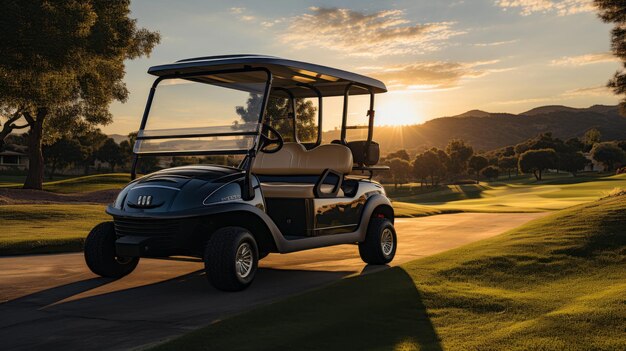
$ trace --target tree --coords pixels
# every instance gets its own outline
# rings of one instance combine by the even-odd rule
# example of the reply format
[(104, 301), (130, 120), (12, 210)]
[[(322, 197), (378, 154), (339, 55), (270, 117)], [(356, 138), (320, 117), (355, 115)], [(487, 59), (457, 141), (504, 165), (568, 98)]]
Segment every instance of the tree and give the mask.
[(515, 146), (515, 152), (519, 155), (529, 150), (552, 149), (559, 152), (569, 151), (569, 147), (559, 138), (554, 138), (550, 132), (540, 134), (536, 137), (520, 143)]
[(470, 168), (476, 175), (476, 183), (479, 184), (479, 177), (481, 170), (488, 166), (489, 165), (489, 161), (485, 157), (477, 155), (475, 155), (470, 158), (468, 163)]
[(591, 151), (591, 155), (594, 160), (603, 163), (606, 167), (608, 171), (614, 170), (615, 165), (625, 162), (626, 156), (623, 150), (614, 142), (604, 142), (595, 144)]
[(49, 167), (49, 178), (53, 179), (56, 170), (65, 168), (73, 164), (77, 164), (82, 161), (85, 156), (85, 152), (78, 141), (74, 139), (63, 138), (48, 146), (44, 146), (43, 151), (46, 163)]
[(131, 145), (129, 140), (122, 140), (119, 145), (120, 149), (120, 153), (122, 157), (122, 164), (127, 164), (132, 160), (133, 154), (133, 145)]
[(511, 177), (511, 171), (514, 171), (513, 170), (517, 172), (518, 168), (518, 158), (515, 156), (503, 156), (498, 159), (498, 165), (500, 169), (507, 171), (509, 180)]
[[(626, 63), (626, 3), (621, 0), (593, 0), (599, 11), (599, 16), (605, 23), (614, 23), (615, 25), (611, 32), (612, 42), (611, 46), (613, 54)], [(626, 73), (623, 69), (616, 72), (613, 77), (608, 83), (607, 86), (612, 89), (615, 94), (620, 95), (626, 94)], [(620, 104), (620, 109), (623, 114), (626, 109), (626, 99), (623, 99)]]
[(450, 159), (450, 162), (448, 166), (448, 171), (454, 175), (459, 175), (463, 173), (467, 170), (467, 162), (473, 154), (473, 148), (465, 143), (463, 140), (455, 139), (450, 141), (446, 147), (446, 152)]
[(584, 151), (585, 147), (585, 145), (579, 138), (575, 137), (568, 139), (565, 143), (571, 150), (575, 152), (580, 151)]
[(558, 154), (559, 164), (560, 168), (565, 171), (572, 173), (573, 176), (576, 176), (578, 171), (583, 170), (589, 162), (582, 152), (577, 151), (575, 152), (571, 152)]
[(481, 170), (481, 175), (482, 175), (489, 180), (496, 180), (499, 175), (499, 168), (495, 166), (487, 166)]
[(386, 158), (388, 159), (399, 158), (408, 161), (410, 160), (410, 156), (406, 150), (405, 149), (401, 149), (387, 155)]
[(17, 128), (29, 128), (29, 170), (23, 188), (42, 189), (44, 164), (42, 146), (44, 138), (55, 138), (81, 124), (95, 125), (111, 123), (112, 117), (108, 106), (115, 100), (125, 102), (129, 93), (123, 81), (125, 61), (149, 54), (160, 39), (159, 34), (136, 26), (136, 20), (130, 18), (130, 0), (112, 0), (56, 1), (33, 0), (29, 1), (11, 1), (3, 3), (3, 19), (0, 26), (0, 111), (6, 120), (3, 129), (6, 134)]
[(390, 167), (390, 171), (393, 179), (394, 185), (394, 189), (397, 190), (398, 184), (402, 184), (407, 182), (410, 170), (410, 165), (408, 161), (398, 158), (394, 158), (386, 162), (389, 167)]
[(556, 152), (552, 149), (540, 149), (538, 150), (530, 150), (526, 151), (520, 155), (518, 167), (523, 173), (533, 173), (537, 181), (542, 180), (542, 173), (547, 169), (553, 168), (556, 166), (557, 158)]
[(123, 162), (124, 160), (120, 147), (112, 138), (108, 138), (100, 148), (96, 151), (95, 156), (100, 161), (109, 163), (111, 169), (111, 173), (115, 171), (115, 166)]
[(588, 152), (590, 151), (595, 144), (600, 142), (601, 140), (601, 134), (598, 129), (594, 128), (587, 130), (583, 136), (582, 141), (584, 146), (583, 151)]
[[(274, 127), (281, 135), (285, 141), (291, 142), (294, 141), (293, 134), (293, 114), (290, 108), (289, 101), (284, 98), (272, 96), (268, 100), (266, 111), (266, 120), (270, 120), (270, 126)], [(296, 125), (299, 140), (305, 142), (315, 141), (317, 138), (317, 107), (314, 106), (312, 101), (298, 98), (296, 101)], [(257, 123), (259, 116), (262, 96), (258, 94), (250, 94), (245, 106), (236, 106), (236, 112), (244, 123)], [(234, 125), (238, 125), (237, 121)]]
[[(442, 161), (437, 149), (432, 149), (420, 154), (418, 154), (413, 162), (413, 173), (416, 177), (420, 179), (424, 179), (430, 175), (431, 181), (431, 185), (434, 186), (435, 184), (435, 177), (445, 174), (445, 165)], [(427, 180), (425, 185), (428, 185)]]
[(85, 153), (85, 156), (81, 162), (80, 162), (84, 168), (84, 175), (88, 175), (90, 167), (95, 162), (97, 150), (103, 145), (108, 138), (108, 136), (100, 131), (100, 129), (94, 128), (90, 128), (77, 132), (76, 138), (83, 148)]

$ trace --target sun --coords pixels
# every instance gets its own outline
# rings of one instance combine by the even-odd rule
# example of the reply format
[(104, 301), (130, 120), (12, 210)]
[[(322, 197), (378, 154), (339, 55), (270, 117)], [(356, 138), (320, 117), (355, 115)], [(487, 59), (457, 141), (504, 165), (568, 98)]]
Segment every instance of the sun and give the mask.
[(424, 120), (423, 110), (420, 106), (419, 101), (416, 97), (410, 94), (397, 94), (389, 93), (377, 96), (378, 100), (376, 103), (376, 125), (410, 125), (422, 123)]

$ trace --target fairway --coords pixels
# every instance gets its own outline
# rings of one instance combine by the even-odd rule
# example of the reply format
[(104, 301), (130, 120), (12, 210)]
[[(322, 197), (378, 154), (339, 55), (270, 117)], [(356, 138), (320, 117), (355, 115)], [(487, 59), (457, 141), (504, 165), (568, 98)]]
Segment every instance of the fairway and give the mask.
[(104, 213), (105, 205), (83, 204), (52, 204), (40, 205), (27, 204), (23, 205), (12, 205), (0, 206), (0, 221), (4, 229), (0, 233), (0, 255), (47, 253), (60, 252), (81, 251), (85, 238), (93, 226), (102, 221), (110, 220), (110, 216)]
[(448, 185), (442, 190), (415, 195), (406, 195), (399, 193), (395, 196), (391, 195), (395, 201), (394, 207), (405, 208), (405, 214), (410, 215), (410, 206), (401, 203), (407, 203), (422, 206), (436, 210), (452, 210), (470, 212), (536, 212), (558, 210), (583, 203), (596, 200), (617, 188), (626, 189), (626, 174), (608, 176), (596, 176), (592, 175), (576, 177), (565, 175), (554, 175), (541, 182), (536, 182), (526, 178), (519, 180), (461, 185)]
[[(298, 296), (222, 321), (160, 346), (156, 350), (268, 350), (272, 349), (325, 350), (344, 350), (348, 349), (399, 350), (546, 350), (551, 349), (586, 350), (621, 350), (626, 342), (623, 325), (626, 315), (626, 197), (622, 195), (563, 210), (498, 236), (427, 258), (418, 260), (378, 273), (346, 279), (329, 287)], [(241, 330), (246, 330), (246, 338), (241, 337)]]
[[(102, 174), (70, 178), (62, 180), (45, 182), (42, 190), (59, 193), (70, 193), (89, 192), (103, 190), (120, 189), (130, 181), (130, 175), (125, 173), (112, 173), (110, 174)], [(20, 188), (22, 184), (14, 177), (4, 177), (0, 179), (0, 187), (11, 188)]]

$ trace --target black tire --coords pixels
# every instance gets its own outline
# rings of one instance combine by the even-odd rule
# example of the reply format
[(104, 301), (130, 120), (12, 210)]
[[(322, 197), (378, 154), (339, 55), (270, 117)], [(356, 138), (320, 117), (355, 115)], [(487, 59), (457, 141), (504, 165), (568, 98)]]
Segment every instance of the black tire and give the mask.
[[(252, 234), (246, 229), (239, 227), (225, 227), (219, 229), (212, 234), (206, 246), (204, 255), (205, 269), (206, 274), (209, 281), (216, 289), (227, 291), (240, 291), (248, 287), (254, 279), (258, 266), (259, 254), (256, 242)], [(249, 258), (248, 266), (244, 264)], [(249, 252), (250, 256), (248, 256), (243, 252)], [(244, 251), (247, 247), (248, 251)]]
[(119, 257), (116, 255), (115, 246), (116, 237), (113, 222), (104, 222), (95, 226), (88, 235), (85, 242), (84, 251), (85, 260), (87, 265), (92, 272), (103, 277), (114, 278), (120, 278), (129, 274), (135, 269), (139, 261), (139, 257)]
[[(395, 230), (392, 223), (388, 219), (382, 218), (371, 218), (365, 240), (359, 244), (359, 252), (362, 259), (365, 263), (377, 265), (383, 265), (392, 261), (395, 255), (397, 244), (397, 238)], [(387, 245), (384, 250), (382, 240), (384, 235), (388, 239), (391, 234), (391, 249)], [(389, 244), (389, 239), (384, 241)]]

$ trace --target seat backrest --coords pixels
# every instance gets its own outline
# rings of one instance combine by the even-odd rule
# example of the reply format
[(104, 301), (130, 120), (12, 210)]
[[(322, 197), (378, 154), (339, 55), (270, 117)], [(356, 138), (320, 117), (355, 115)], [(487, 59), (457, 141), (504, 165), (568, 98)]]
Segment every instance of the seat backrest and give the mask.
[(343, 145), (331, 144), (321, 145), (307, 151), (303, 146), (297, 143), (284, 143), (284, 145), (278, 152), (270, 153), (259, 152), (255, 159), (252, 169), (252, 173), (263, 175), (321, 175), (323, 171), (329, 168), (338, 172), (346, 174), (352, 170), (353, 163), (352, 154), (349, 148)]

